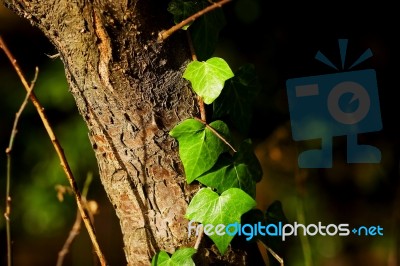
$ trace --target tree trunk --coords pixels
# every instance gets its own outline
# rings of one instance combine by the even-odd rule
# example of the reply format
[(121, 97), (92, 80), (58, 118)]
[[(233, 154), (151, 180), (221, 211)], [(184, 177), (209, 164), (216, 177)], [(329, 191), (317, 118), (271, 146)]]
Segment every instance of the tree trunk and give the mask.
[(187, 237), (187, 222), (184, 217), (188, 202), (197, 187), (186, 185), (182, 167), (179, 161), (176, 142), (168, 135), (169, 130), (180, 121), (197, 113), (195, 99), (188, 85), (182, 78), (182, 71), (190, 57), (184, 36), (180, 33), (163, 43), (156, 43), (158, 33), (171, 25), (165, 4), (154, 1), (76, 1), (62, 0), (58, 1), (4, 1), (7, 6), (26, 18), (33, 24), (41, 29), (56, 47), (64, 63), (70, 90), (76, 101), (79, 110), (89, 129), (89, 136), (98, 162), (101, 180), (106, 192), (116, 211), (122, 229), (126, 258), (129, 265), (147, 265), (151, 256), (161, 249), (172, 252), (178, 247), (189, 243)]
[[(104, 1), (61, 0), (57, 1), (44, 0), (40, 1), (0, 0), (8, 7), (41, 29), (58, 50), (65, 67), (68, 82), (80, 113), (86, 122), (89, 130), (89, 136), (98, 162), (101, 181), (120, 221), (128, 265), (149, 265), (151, 257), (161, 249), (173, 253), (178, 247), (194, 245), (195, 239), (188, 239), (187, 221), (184, 217), (189, 200), (198, 189), (198, 185), (187, 185), (177, 151), (177, 144), (167, 133), (180, 121), (198, 114), (196, 98), (188, 84), (182, 77), (182, 73), (190, 58), (186, 37), (183, 33), (177, 33), (162, 43), (157, 42), (158, 33), (172, 25), (172, 17), (167, 11), (167, 1), (146, 0)], [(218, 261), (230, 262), (236, 265), (244, 264), (248, 255), (244, 252), (229, 250), (230, 256), (218, 257)], [(212, 261), (210, 253), (202, 249), (197, 257), (202, 264), (207, 264)]]

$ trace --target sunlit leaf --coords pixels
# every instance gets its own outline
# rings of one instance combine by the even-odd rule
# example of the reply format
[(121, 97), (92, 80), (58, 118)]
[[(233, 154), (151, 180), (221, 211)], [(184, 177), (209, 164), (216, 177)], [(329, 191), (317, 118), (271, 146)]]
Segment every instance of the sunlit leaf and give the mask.
[[(179, 144), (179, 151), (180, 157), (184, 166), (187, 182), (190, 183), (213, 166), (216, 162), (220, 154), (228, 150), (228, 146), (200, 121), (193, 119), (187, 119), (171, 130), (170, 135), (178, 140)], [(227, 139), (229, 139), (229, 130), (225, 123), (221, 121), (215, 121), (209, 124), (216, 131)]]
[[(228, 226), (229, 224), (240, 223), (241, 215), (253, 208), (256, 204), (255, 200), (241, 189), (236, 188), (232, 188), (225, 191), (220, 195), (208, 188), (202, 189), (194, 196), (187, 209), (186, 216), (189, 219), (203, 224), (204, 225), (210, 224), (214, 226), (221, 224)], [(227, 234), (219, 235), (214, 233), (209, 236), (214, 242), (221, 254), (224, 254), (229, 244), (232, 240), (234, 236)]]
[(192, 248), (183, 248), (178, 250), (170, 257), (165, 251), (161, 251), (154, 256), (152, 260), (151, 266), (195, 266), (195, 264), (192, 258), (191, 259), (192, 255), (196, 253), (196, 249)]
[(233, 77), (234, 75), (232, 71), (226, 61), (221, 58), (214, 57), (210, 59), (205, 62), (194, 61), (189, 64), (183, 75), (183, 77), (191, 82), (194, 91), (200, 96), (201, 96), (206, 104), (211, 104), (220, 94), (224, 86), (225, 81)]

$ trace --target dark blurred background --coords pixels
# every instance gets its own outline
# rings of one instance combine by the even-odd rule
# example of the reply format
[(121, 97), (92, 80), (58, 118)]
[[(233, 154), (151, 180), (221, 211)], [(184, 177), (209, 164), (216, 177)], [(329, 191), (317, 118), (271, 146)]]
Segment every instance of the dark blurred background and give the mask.
[[(233, 70), (246, 63), (254, 64), (262, 85), (262, 90), (254, 105), (254, 115), (250, 133), (264, 171), (263, 180), (259, 183), (257, 193), (258, 206), (264, 210), (275, 200), (280, 200), (289, 222), (334, 224), (347, 223), (351, 226), (368, 226), (379, 225), (384, 228), (384, 236), (344, 237), (335, 236), (291, 237), (284, 246), (285, 265), (391, 265), (400, 265), (399, 235), (400, 213), (399, 165), (400, 151), (398, 119), (399, 111), (398, 95), (399, 51), (400, 43), (397, 37), (399, 18), (393, 7), (380, 5), (351, 7), (339, 3), (308, 7), (281, 2), (280, 6), (259, 0), (237, 0), (223, 7), (228, 20), (215, 54), (226, 59)], [(286, 79), (334, 73), (338, 72), (313, 58), (319, 49), (336, 65), (340, 65), (338, 38), (349, 39), (346, 62), (353, 63), (366, 49), (371, 48), (374, 56), (353, 69), (376, 69), (383, 126), (383, 131), (361, 134), (361, 142), (378, 147), (382, 153), (382, 161), (378, 164), (346, 164), (346, 137), (335, 137), (333, 141), (334, 159), (333, 167), (328, 169), (297, 169), (297, 149), (308, 148), (308, 142), (294, 143), (291, 136), (285, 83)], [(12, 156), (12, 230), (15, 265), (53, 265), (75, 219), (76, 209), (72, 196), (66, 195), (63, 203), (57, 200), (56, 185), (68, 185), (49, 140), (34, 108), (30, 104), (22, 116)], [(0, 32), (28, 77), (32, 79), (35, 66), (39, 66), (40, 71), (35, 92), (44, 105), (81, 187), (89, 171), (95, 175), (87, 198), (97, 201), (100, 213), (94, 217), (99, 240), (110, 265), (125, 265), (118, 222), (98, 178), (97, 167), (87, 136), (87, 130), (68, 91), (62, 64), (59, 59), (50, 59), (47, 55), (58, 53), (40, 32), (4, 8), (0, 6)], [(7, 147), (14, 116), (25, 94), (21, 84), (4, 54), (0, 51), (0, 150)], [(92, 265), (93, 255), (86, 232), (83, 227), (63, 265)], [(4, 214), (6, 159), (5, 152), (0, 152), (0, 212)], [(0, 219), (0, 263), (5, 263), (6, 252), (4, 219)]]

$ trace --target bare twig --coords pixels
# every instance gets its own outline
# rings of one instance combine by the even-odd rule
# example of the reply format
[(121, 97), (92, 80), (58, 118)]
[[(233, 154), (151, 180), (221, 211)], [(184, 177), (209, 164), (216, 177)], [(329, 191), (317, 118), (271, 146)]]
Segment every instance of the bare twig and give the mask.
[[(61, 163), (61, 165), (65, 173), (73, 191), (76, 199), (77, 205), (91, 240), (97, 255), (100, 261), (101, 265), (106, 265), (106, 260), (103, 254), (100, 249), (99, 245), (97, 241), (95, 233), (94, 228), (85, 211), (82, 201), (80, 192), (61, 146), (45, 114), (44, 109), (39, 102), (37, 98), (33, 92), (29, 96), (29, 97), (36, 109), (41, 119), (46, 130), (55, 149)], [(13, 66), (19, 77), (25, 89), (29, 92), (29, 86), (16, 60), (10, 52), (2, 38), (0, 36), (0, 46), (3, 50)]]
[[(294, 171), (295, 179), (295, 183), (297, 195), (296, 208), (296, 215), (297, 219), (300, 224), (306, 224), (305, 218), (304, 205), (304, 197), (305, 189), (304, 184), (308, 174), (307, 170), (303, 170), (299, 168), (297, 164), (297, 160), (295, 160), (295, 173)], [(312, 252), (308, 236), (306, 235), (299, 234), (300, 240), (304, 258), (304, 265), (309, 266), (313, 266)], [(299, 154), (299, 148), (297, 142), (295, 146), (297, 152), (295, 153)]]
[(284, 266), (284, 260), (269, 247), (261, 241), (259, 241), (274, 258), (279, 262), (281, 266)]
[[(64, 259), (66, 255), (69, 251), (69, 249), (75, 238), (79, 235), (81, 227), (82, 219), (79, 210), (77, 210), (76, 218), (74, 223), (64, 244), (62, 248), (59, 252), (56, 266), (62, 266), (63, 264)], [(85, 208), (88, 212), (92, 222), (93, 222), (93, 215), (87, 207), (87, 202), (86, 198), (89, 187), (92, 180), (92, 174), (88, 173), (82, 192), (82, 202), (84, 203), (85, 207)]]
[(60, 57), (60, 53), (57, 53), (53, 55), (50, 55), (45, 53), (45, 55), (51, 59), (55, 59), (59, 57)]
[(219, 138), (228, 146), (232, 149), (232, 151), (236, 153), (237, 152), (233, 146), (221, 135), (213, 128), (205, 122), (200, 119), (196, 118), (193, 118), (201, 122), (202, 123), (211, 131)]
[(37, 66), (35, 69), (35, 75), (32, 81), (28, 91), (18, 111), (15, 115), (13, 126), (11, 131), (9, 143), (8, 147), (6, 148), (7, 160), (7, 165), (6, 188), (6, 209), (4, 215), (6, 222), (7, 247), (7, 265), (10, 266), (12, 265), (12, 255), (11, 234), (11, 226), (10, 222), (11, 208), (11, 203), (12, 199), (10, 194), (11, 174), (11, 154), (13, 146), (14, 141), (18, 131), (17, 127), (18, 123), (23, 111), (28, 103), (29, 97), (33, 89), (38, 76), (38, 72), (39, 70)]
[(221, 0), (223, 1), (216, 2), (209, 6), (198, 12), (186, 19), (167, 30), (160, 32), (158, 37), (158, 41), (162, 41), (166, 39), (176, 31), (180, 29), (190, 23), (194, 21), (198, 18), (207, 13), (217, 8), (221, 7), (225, 4), (232, 1), (233, 0)]
[(197, 250), (199, 247), (201, 243), (202, 239), (204, 235), (204, 229), (202, 225), (200, 228), (200, 231), (197, 237), (196, 242), (194, 246), (195, 249)]
[(68, 237), (65, 242), (62, 248), (59, 252), (56, 266), (62, 266), (63, 264), (64, 259), (66, 255), (69, 251), (69, 248), (76, 236), (78, 236), (80, 232), (82, 219), (80, 213), (78, 209), (77, 211), (76, 218), (72, 228), (71, 229), (69, 233)]

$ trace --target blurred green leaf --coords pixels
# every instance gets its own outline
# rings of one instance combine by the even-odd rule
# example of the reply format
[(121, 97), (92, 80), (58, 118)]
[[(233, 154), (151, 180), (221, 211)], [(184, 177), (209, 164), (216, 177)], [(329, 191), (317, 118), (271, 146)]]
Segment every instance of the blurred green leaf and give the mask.
[(35, 86), (34, 91), (43, 106), (47, 109), (54, 108), (60, 111), (66, 112), (76, 110), (76, 105), (74, 100), (72, 96), (68, 90), (68, 85), (66, 79), (63, 65), (61, 60), (51, 61), (51, 67), (47, 67), (40, 70), (38, 79)]

